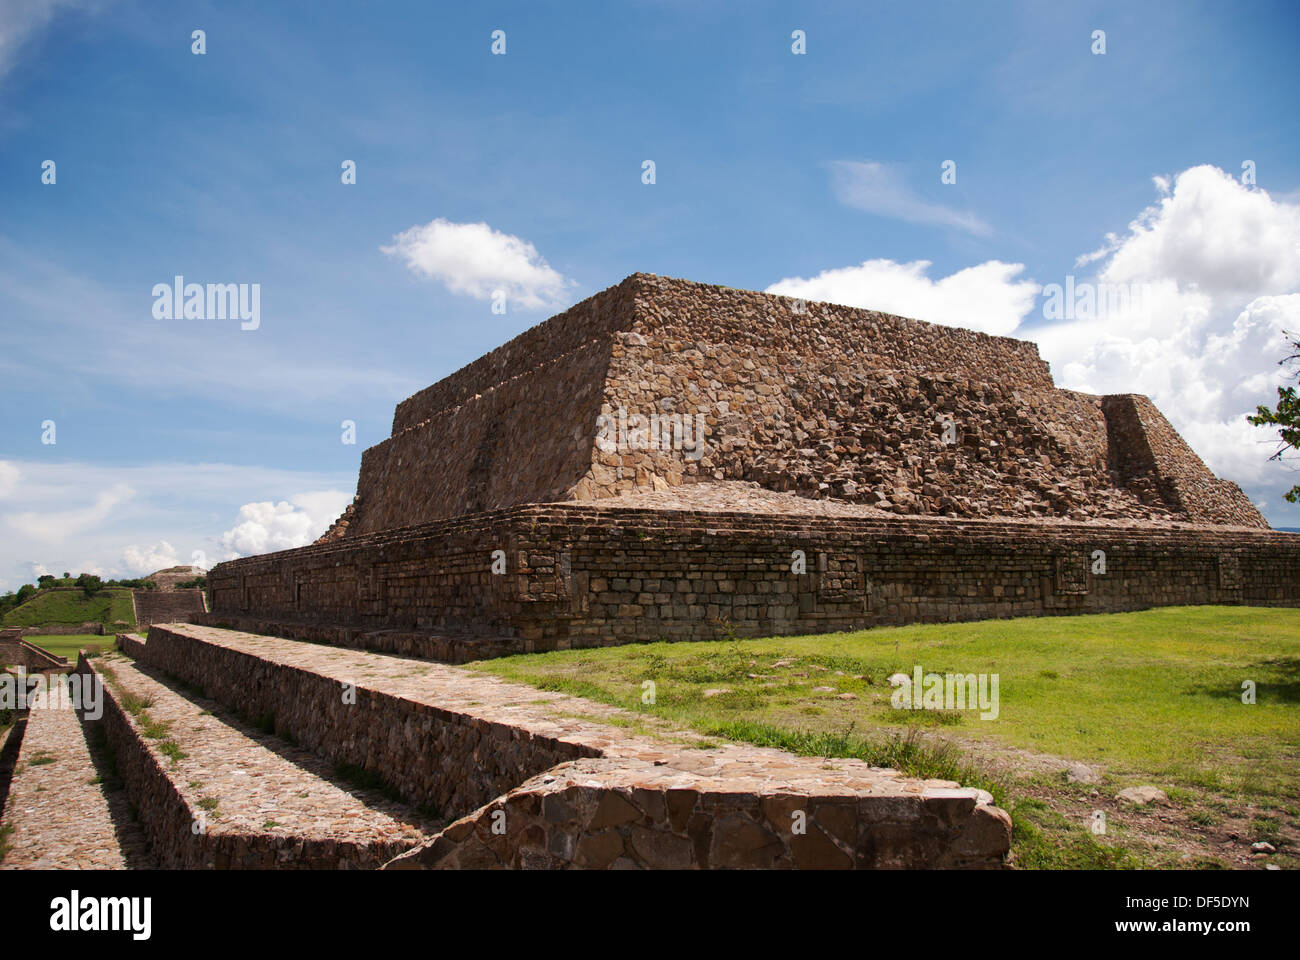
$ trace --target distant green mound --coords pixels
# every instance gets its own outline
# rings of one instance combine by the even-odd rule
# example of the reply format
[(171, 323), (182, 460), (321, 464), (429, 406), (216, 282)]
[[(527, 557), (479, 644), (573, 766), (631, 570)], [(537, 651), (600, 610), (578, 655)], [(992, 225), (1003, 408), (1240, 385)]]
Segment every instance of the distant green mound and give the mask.
[(88, 622), (96, 622), (111, 625), (119, 621), (134, 625), (134, 614), (130, 590), (125, 588), (102, 588), (88, 599), (81, 589), (56, 589), (42, 591), (30, 600), (8, 611), (3, 617), (3, 625), (9, 627), (43, 626), (57, 624), (77, 625)]

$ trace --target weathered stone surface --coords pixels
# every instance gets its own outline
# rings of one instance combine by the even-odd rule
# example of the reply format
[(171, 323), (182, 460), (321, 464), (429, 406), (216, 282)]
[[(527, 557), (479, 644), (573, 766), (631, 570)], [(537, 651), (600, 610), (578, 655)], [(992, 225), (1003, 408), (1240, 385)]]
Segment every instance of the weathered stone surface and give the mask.
[[(708, 745), (702, 737), (635, 714), (639, 728), (662, 729), (660, 735), (627, 732), (633, 714), (559, 693), (539, 699), (537, 690), (452, 666), (211, 628), (174, 624), (154, 627), (147, 642), (125, 638), (143, 662), (192, 685), (247, 717), (270, 717), (276, 731), (330, 763), (360, 766), (379, 775), (411, 804), (437, 806), (446, 816), (460, 818), (394, 867), (428, 866), (550, 868), (739, 868), (848, 866), (867, 867), (998, 866), (1009, 847), (1010, 821), (989, 812), (989, 794), (940, 781), (918, 781), (850, 759), (806, 758), (743, 744)], [(807, 831), (796, 833), (796, 811)]]
[[(776, 512), (764, 497), (757, 507), (729, 509), (637, 507), (618, 498), (582, 503), (535, 505), (439, 522), (220, 564), (209, 573), (213, 613), (193, 619), (341, 645), (444, 659), (454, 662), (521, 651), (617, 644), (635, 640), (696, 639), (814, 633), (879, 625), (1135, 610), (1174, 604), (1300, 605), (1300, 538), (1292, 534), (1214, 526), (880, 517), (857, 505), (813, 501), (787, 494)], [(805, 551), (806, 573), (791, 571), (794, 550)], [(491, 572), (495, 550), (505, 552), (505, 573)], [(1105, 572), (1093, 572), (1092, 555), (1105, 553)]]
[[(351, 537), (451, 516), (538, 501), (601, 498), (720, 480), (744, 480), (814, 498), (836, 498), (903, 514), (1185, 521), (1267, 527), (1237, 486), (1214, 477), (1144, 396), (1099, 397), (1056, 388), (1034, 344), (827, 303), (797, 304), (789, 298), (637, 273), (525, 333), (398, 405), (391, 438), (365, 452), (356, 500), (327, 537)], [(707, 429), (707, 452), (697, 459), (657, 443), (605, 452), (595, 445), (598, 415), (701, 417)]]
[[(1000, 866), (1010, 843), (1011, 819), (974, 790), (957, 791), (968, 803), (928, 815), (929, 806), (941, 807), (953, 797), (851, 762), (833, 761), (828, 772), (790, 757), (787, 768), (774, 776), (752, 763), (752, 773), (686, 773), (670, 764), (611, 758), (570, 761), (533, 778), (458, 822), (438, 837), (392, 860), (384, 869), (569, 869), (824, 869)], [(629, 791), (657, 801), (658, 810), (675, 809), (671, 817), (647, 813), (634, 820), (614, 824), (597, 814), (612, 796), (625, 796)], [(891, 806), (891, 797), (906, 796), (906, 804)]]
[(141, 837), (119, 835), (113, 817), (109, 797), (93, 761), (68, 693), (51, 690), (38, 695), (27, 714), (9, 733), (18, 749), (11, 788), (4, 806), (3, 825), (13, 829), (6, 840), (12, 847), (0, 866), (4, 869), (121, 869), (153, 865)]
[[(78, 663), (82, 676), (104, 678), (105, 704), (100, 724), (115, 755), (118, 771), (160, 866), (170, 868), (371, 869), (426, 838), (433, 826), (395, 818), (409, 816), (377, 792), (339, 783), (329, 767), (311, 754), (269, 736), (247, 733), (214, 702), (185, 698), (126, 657), (111, 655)], [(165, 730), (165, 738), (143, 729), (141, 715), (125, 708), (129, 696), (138, 711), (142, 703), (152, 728)]]

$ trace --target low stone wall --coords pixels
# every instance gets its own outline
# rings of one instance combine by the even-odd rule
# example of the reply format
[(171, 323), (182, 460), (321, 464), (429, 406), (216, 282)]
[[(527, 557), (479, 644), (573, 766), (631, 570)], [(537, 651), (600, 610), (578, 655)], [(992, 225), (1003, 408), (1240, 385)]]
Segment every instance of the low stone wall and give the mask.
[(932, 782), (910, 795), (874, 796), (848, 772), (830, 773), (821, 783), (795, 780), (772, 783), (734, 772), (731, 777), (683, 775), (680, 769), (636, 761), (584, 760), (558, 766), (445, 829), (439, 836), (390, 862), (384, 869), (923, 869), (1000, 868), (1012, 832), (1008, 815), (972, 791)]
[(197, 793), (197, 783), (182, 787), (184, 779), (172, 779), (173, 764), (156, 748), (157, 741), (149, 739), (122, 705), (125, 692), (97, 663), (82, 656), (77, 671), (88, 677), (97, 677), (104, 684), (103, 713), (94, 723), (101, 725), (114, 756), (116, 769), (160, 867), (167, 869), (333, 869), (344, 867), (373, 868), (410, 846), (410, 841), (394, 843), (345, 842), (329, 835), (312, 836), (274, 831), (247, 817), (233, 825), (219, 822), (205, 829), (205, 811), (192, 805), (186, 797)]
[(103, 622), (84, 622), (80, 624), (51, 624), (28, 626), (18, 628), (23, 636), (38, 635), (103, 635), (106, 631)]
[[(210, 867), (216, 852), (212, 840), (205, 835), (195, 833), (192, 828), (196, 818), (166, 774), (164, 761), (152, 752), (119, 702), (119, 696), (104, 695), (102, 716), (94, 721), (83, 715), (83, 723), (98, 723), (113, 754), (117, 775), (126, 786), (130, 801), (144, 827), (159, 866), (170, 869)], [(76, 671), (84, 676), (105, 682), (92, 661), (81, 654)], [(106, 694), (112, 694), (111, 688), (105, 683)]]
[(142, 656), (145, 644), (144, 638), (140, 634), (130, 633), (118, 633), (115, 638), (115, 646), (132, 659)]
[(448, 816), (467, 813), (556, 763), (596, 754), (595, 750), (559, 740), (532, 735), (506, 724), (486, 720), (476, 715), (376, 693), (357, 678), (354, 702), (348, 702), (340, 681), (194, 638), (190, 632), (154, 626), (144, 647), (144, 661), (193, 686), (244, 716), (272, 726), (276, 733), (334, 763), (348, 764), (380, 776), (411, 805), (430, 804)]
[[(887, 519), (623, 509), (611, 506), (551, 504), (468, 517), (219, 564), (210, 573), (214, 622), (301, 625), (271, 631), (360, 646), (407, 637), (407, 651), (431, 655), (410, 636), (460, 634), (520, 638), (527, 650), (663, 639), (703, 639), (821, 632), (873, 626), (1059, 614), (1121, 612), (1166, 605), (1211, 604), (1300, 606), (1300, 536), (1220, 527), (1150, 527), (909, 518)], [(494, 550), (504, 552), (504, 573), (492, 573)]]
[(391, 867), (623, 868), (868, 867), (1000, 867), (1009, 848), (1012, 823), (987, 793), (948, 781), (914, 779), (849, 758), (800, 757), (769, 748), (715, 742), (656, 720), (556, 692), (539, 698), (537, 690), (455, 667), (190, 625), (153, 628), (142, 661), (203, 690), (207, 696), (275, 727), (276, 732), (328, 760), (362, 766), (399, 791), (408, 802), (438, 804), (444, 815), (464, 816)]
[(11, 636), (0, 636), (0, 665), (22, 666), (26, 670), (30, 672), (64, 670), (70, 666), (66, 658), (55, 655), (28, 641)]

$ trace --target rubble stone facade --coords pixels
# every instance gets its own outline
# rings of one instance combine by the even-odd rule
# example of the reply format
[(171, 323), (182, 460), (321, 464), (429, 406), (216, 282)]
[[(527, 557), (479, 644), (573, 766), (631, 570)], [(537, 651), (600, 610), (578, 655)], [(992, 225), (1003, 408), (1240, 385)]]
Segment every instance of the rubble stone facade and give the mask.
[[(770, 489), (870, 505), (902, 515), (1186, 521), (1267, 528), (1257, 510), (1234, 484), (1217, 479), (1144, 396), (1101, 397), (1056, 388), (1035, 344), (858, 309), (638, 274), (530, 330), (397, 406), (391, 437), (366, 451), (347, 535), (366, 534), (437, 519), (534, 502), (598, 499), (698, 482), (751, 481)], [(706, 448), (698, 458), (672, 444), (671, 429), (698, 416), (706, 426)], [(598, 443), (602, 415), (624, 426), (613, 450)]]

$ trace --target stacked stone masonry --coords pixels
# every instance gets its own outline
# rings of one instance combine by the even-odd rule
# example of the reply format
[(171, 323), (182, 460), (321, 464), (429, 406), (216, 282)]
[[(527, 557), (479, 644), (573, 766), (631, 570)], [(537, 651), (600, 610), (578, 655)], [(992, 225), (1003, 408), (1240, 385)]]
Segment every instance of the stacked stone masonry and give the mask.
[[(1300, 606), (1300, 539), (1289, 534), (1228, 527), (1061, 523), (638, 509), (605, 502), (538, 505), (447, 520), (221, 564), (209, 576), (214, 611), (202, 620), (336, 643), (457, 660), (513, 652), (664, 639), (701, 639), (820, 632), (905, 623), (1135, 610), (1164, 605), (1219, 603)], [(493, 552), (504, 551), (504, 573), (492, 573)], [(794, 573), (795, 551), (802, 551), (806, 573)]]
[[(901, 515), (1187, 521), (1267, 527), (1237, 486), (1215, 478), (1145, 397), (1099, 397), (1056, 388), (1034, 344), (847, 307), (638, 274), (530, 330), (398, 406), (391, 437), (364, 453), (356, 500), (341, 532), (348, 536), (531, 502), (596, 499), (711, 480), (751, 481), (776, 490), (870, 505)], [(653, 417), (672, 445), (665, 417), (703, 418), (704, 455), (662, 447), (638, 417)], [(597, 443), (602, 413), (624, 425), (628, 441), (612, 451)]]
[[(389, 864), (392, 868), (798, 868), (999, 867), (1010, 846), (1010, 820), (986, 792), (939, 780), (916, 780), (854, 760), (798, 757), (773, 749), (711, 742), (656, 720), (562, 694), (539, 695), (536, 690), (451, 666), (193, 625), (154, 626), (146, 643), (126, 637), (122, 648), (138, 655), (145, 668), (196, 687), (241, 715), (264, 717), (280, 736), (333, 764), (359, 768), (381, 778), (411, 806), (434, 807), (456, 822)], [(181, 783), (190, 773), (179, 769), (170, 779)]]
[(146, 628), (152, 623), (182, 620), (206, 612), (206, 606), (203, 591), (197, 588), (187, 588), (170, 590), (132, 590), (137, 627)]
[[(213, 701), (179, 693), (165, 677), (120, 655), (89, 660), (82, 656), (77, 670), (85, 678), (103, 683), (103, 715), (87, 722), (102, 729), (131, 802), (159, 865), (166, 868), (247, 869), (373, 869), (420, 841), (426, 834), (418, 825), (394, 818), (400, 809), (375, 793), (337, 784), (329, 768), (310, 753), (269, 735), (252, 731)], [(123, 648), (139, 653), (147, 647), (139, 638), (130, 638)]]

